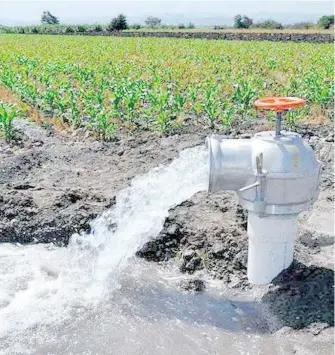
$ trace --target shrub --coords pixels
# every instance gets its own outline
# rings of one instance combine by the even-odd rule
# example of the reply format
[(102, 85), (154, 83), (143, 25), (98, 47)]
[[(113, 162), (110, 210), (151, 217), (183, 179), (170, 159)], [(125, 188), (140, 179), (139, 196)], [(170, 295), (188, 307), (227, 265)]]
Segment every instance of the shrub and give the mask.
[(322, 16), (318, 21), (318, 25), (325, 29), (328, 29), (332, 26), (330, 25), (334, 25), (334, 15), (331, 15), (327, 16)]
[(17, 32), (15, 30), (15, 28), (3, 26), (0, 25), (0, 33), (13, 33)]
[(269, 19), (269, 20), (262, 21), (255, 24), (253, 27), (259, 28), (270, 29), (283, 29), (283, 25), (280, 23), (276, 21), (272, 20)]
[(190, 22), (187, 27), (189, 28), (187, 29), (194, 29), (195, 27), (195, 25), (194, 24)]
[(107, 30), (109, 31), (113, 31), (115, 30), (117, 31), (124, 30), (128, 29), (128, 25), (127, 23), (126, 16), (122, 14), (121, 14), (114, 18), (112, 19), (111, 23), (107, 26)]
[(67, 33), (74, 33), (74, 29), (70, 26), (68, 26), (65, 31)]
[(38, 28), (34, 27), (31, 29), (31, 33), (38, 34), (36, 33), (40, 33), (39, 32)]
[(178, 29), (185, 29), (186, 28), (184, 24), (180, 23), (182, 24), (178, 24)]
[(132, 29), (137, 30), (141, 29), (141, 25), (139, 24), (133, 24), (131, 27)]
[(24, 34), (25, 33), (25, 29), (23, 27), (19, 27), (17, 30), (18, 33), (20, 34)]
[(81, 32), (85, 32), (87, 29), (87, 27), (83, 25), (79, 25), (77, 29), (77, 31), (83, 33)]
[(229, 28), (228, 27), (224, 25), (216, 25), (212, 28), (215, 30), (221, 30)]
[(237, 28), (241, 29), (243, 28), (247, 29), (248, 28), (253, 24), (253, 20), (245, 15), (242, 16), (238, 14), (234, 18), (234, 27)]
[(97, 32), (102, 32), (103, 30), (102, 26), (100, 25), (95, 25), (94, 30)]

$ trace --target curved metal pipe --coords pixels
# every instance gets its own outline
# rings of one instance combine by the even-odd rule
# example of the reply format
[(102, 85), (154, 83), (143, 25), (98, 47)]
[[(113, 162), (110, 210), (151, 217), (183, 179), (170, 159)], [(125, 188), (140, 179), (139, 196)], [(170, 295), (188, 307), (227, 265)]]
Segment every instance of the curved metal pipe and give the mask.
[(210, 174), (208, 192), (216, 192), (224, 190), (232, 190), (236, 191), (255, 181), (254, 173), (252, 167), (252, 148), (250, 140), (227, 139), (223, 139), (218, 136), (213, 136), (206, 139), (206, 146), (209, 151)]

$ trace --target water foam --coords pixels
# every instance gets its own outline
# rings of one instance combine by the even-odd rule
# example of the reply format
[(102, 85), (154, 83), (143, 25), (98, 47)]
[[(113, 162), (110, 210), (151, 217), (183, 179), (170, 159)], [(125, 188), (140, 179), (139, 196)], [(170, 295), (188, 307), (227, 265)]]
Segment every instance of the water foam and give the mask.
[(11, 244), (2, 244), (0, 248), (0, 267), (2, 271), (0, 277), (1, 290), (0, 295), (0, 340), (9, 335), (13, 336), (28, 328), (50, 324), (61, 324), (69, 320), (75, 311), (92, 306), (98, 303), (117, 286), (118, 276), (136, 252), (144, 243), (158, 235), (168, 214), (169, 208), (184, 201), (196, 193), (207, 188), (208, 179), (207, 153), (204, 147), (195, 147), (184, 151), (170, 165), (157, 167), (144, 175), (133, 179), (129, 187), (121, 191), (117, 197), (115, 207), (92, 222), (92, 233), (85, 235), (73, 235), (67, 248), (58, 248), (52, 245), (41, 245), (18, 246)]

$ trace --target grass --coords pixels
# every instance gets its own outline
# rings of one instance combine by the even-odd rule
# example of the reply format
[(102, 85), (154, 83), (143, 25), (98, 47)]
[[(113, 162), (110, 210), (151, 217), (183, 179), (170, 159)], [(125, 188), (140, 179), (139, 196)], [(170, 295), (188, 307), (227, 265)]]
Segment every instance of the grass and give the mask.
[(0, 84), (20, 101), (28, 105), (32, 113), (40, 112), (45, 122), (71, 130), (83, 130), (104, 140), (113, 139), (119, 129), (147, 129), (165, 133), (176, 127), (190, 123), (213, 127), (232, 125), (236, 119), (248, 119), (257, 116), (253, 103), (256, 98), (269, 95), (300, 96), (307, 100), (307, 106), (289, 118), (294, 121), (315, 112), (324, 116), (334, 97), (333, 44), (226, 41), (212, 41), (159, 38), (138, 38), (19, 35), (1, 35), (0, 40)]

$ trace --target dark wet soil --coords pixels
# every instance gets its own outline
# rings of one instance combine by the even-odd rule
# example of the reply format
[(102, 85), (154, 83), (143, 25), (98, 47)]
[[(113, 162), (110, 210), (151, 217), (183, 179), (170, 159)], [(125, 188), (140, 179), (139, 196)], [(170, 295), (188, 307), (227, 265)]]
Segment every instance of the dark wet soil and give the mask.
[(65, 245), (74, 232), (89, 231), (89, 222), (115, 203), (115, 193), (127, 186), (134, 176), (144, 173), (160, 164), (167, 164), (175, 158), (181, 150), (203, 143), (206, 136), (205, 132), (176, 135), (161, 138), (156, 134), (145, 132), (114, 142), (84, 141), (58, 136), (36, 126), (21, 121), (17, 122), (20, 138), (19, 143), (9, 146), (0, 140), (0, 242), (54, 242)]

